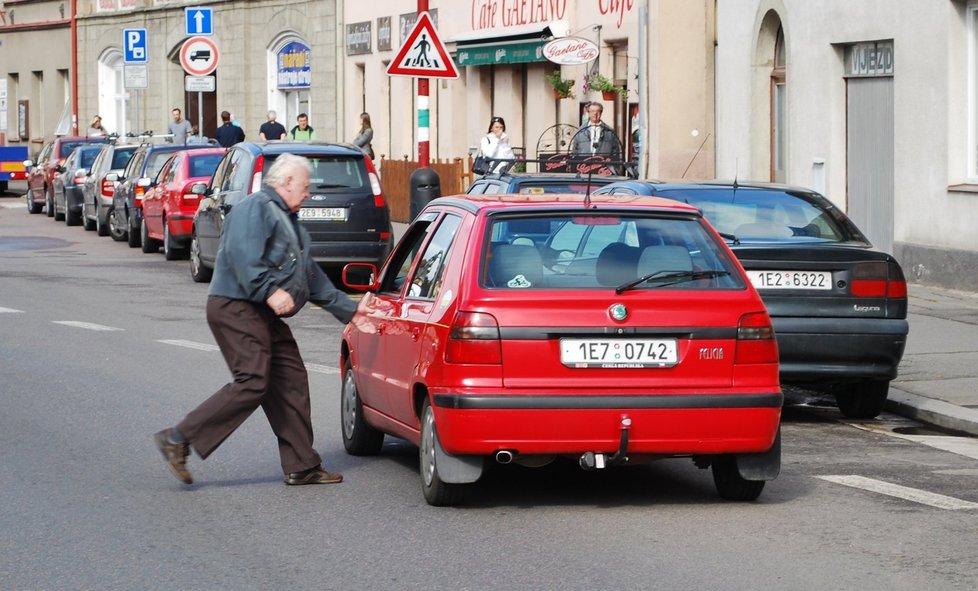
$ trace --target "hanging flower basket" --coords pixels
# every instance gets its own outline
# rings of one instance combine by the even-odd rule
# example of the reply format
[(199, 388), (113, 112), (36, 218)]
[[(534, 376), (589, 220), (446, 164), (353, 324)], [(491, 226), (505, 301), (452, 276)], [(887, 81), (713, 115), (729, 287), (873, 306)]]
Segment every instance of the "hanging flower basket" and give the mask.
[(560, 70), (557, 69), (552, 72), (544, 76), (545, 80), (551, 85), (555, 99), (574, 98), (573, 88), (574, 84), (574, 80), (562, 79)]
[(585, 92), (590, 91), (596, 91), (601, 92), (603, 99), (611, 101), (627, 97), (627, 89), (623, 87), (614, 85), (609, 79), (597, 73), (592, 73), (586, 77), (584, 88)]
[(616, 100), (620, 96), (618, 92), (614, 91), (602, 91), (602, 96), (603, 100), (610, 101)]

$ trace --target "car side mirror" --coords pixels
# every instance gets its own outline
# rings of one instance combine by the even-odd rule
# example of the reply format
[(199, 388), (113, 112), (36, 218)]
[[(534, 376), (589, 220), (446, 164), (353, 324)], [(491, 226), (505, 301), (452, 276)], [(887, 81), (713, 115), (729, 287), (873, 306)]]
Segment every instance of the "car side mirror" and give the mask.
[(154, 184), (153, 180), (147, 177), (142, 178), (138, 179), (136, 185), (145, 189), (153, 186)]
[(111, 172), (113, 173), (110, 173), (106, 174), (105, 179), (111, 182), (118, 182), (121, 178), (121, 176), (117, 173)]
[(349, 263), (344, 266), (342, 273), (342, 281), (345, 286), (351, 289), (359, 291), (375, 291), (378, 287), (378, 271), (376, 265), (369, 263)]
[(29, 169), (34, 166), (34, 161), (33, 161), (29, 159), (24, 161), (23, 162), (24, 167), (25, 165), (25, 168)]
[(232, 207), (232, 204), (230, 204), (226, 202), (222, 202), (218, 207), (220, 211), (224, 214), (227, 215)]
[(80, 168), (75, 171), (75, 176), (78, 177), (83, 177), (88, 175), (88, 171), (84, 168)]
[(64, 166), (59, 164), (54, 167), (55, 171), (62, 173), (66, 170)]
[(197, 195), (207, 195), (207, 184), (203, 182), (199, 182), (193, 184), (190, 189), (190, 193)]

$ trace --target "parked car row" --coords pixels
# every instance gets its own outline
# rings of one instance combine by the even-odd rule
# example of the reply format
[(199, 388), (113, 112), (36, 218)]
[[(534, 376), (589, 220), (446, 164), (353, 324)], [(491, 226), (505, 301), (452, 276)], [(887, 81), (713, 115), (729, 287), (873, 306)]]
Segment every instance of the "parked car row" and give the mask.
[(229, 149), (207, 145), (178, 146), (166, 143), (123, 144), (103, 138), (58, 138), (43, 147), (36, 163), (29, 160), (30, 178), (27, 202), (29, 213), (38, 213), (46, 207), (49, 215), (70, 225), (84, 224), (84, 228), (151, 253), (162, 249), (166, 260), (189, 258), (191, 279), (198, 282), (209, 281), (218, 250), (224, 218), (236, 202), (259, 188), (265, 173), (279, 155), (291, 152), (308, 158), (312, 166), (310, 196), (299, 212), (299, 222), (309, 230), (313, 257), (324, 269), (338, 271), (348, 262), (368, 262), (380, 267), (391, 251), (393, 240), (389, 208), (373, 163), (361, 150), (349, 145), (311, 142), (240, 143)]

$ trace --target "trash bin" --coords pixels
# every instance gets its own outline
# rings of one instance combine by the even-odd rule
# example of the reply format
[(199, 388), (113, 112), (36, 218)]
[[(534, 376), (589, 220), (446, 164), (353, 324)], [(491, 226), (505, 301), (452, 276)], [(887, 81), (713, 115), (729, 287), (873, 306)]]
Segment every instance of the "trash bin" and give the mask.
[(440, 182), (440, 178), (436, 172), (430, 168), (419, 168), (411, 173), (409, 181), (410, 189), (410, 216), (412, 221), (430, 201), (441, 196)]

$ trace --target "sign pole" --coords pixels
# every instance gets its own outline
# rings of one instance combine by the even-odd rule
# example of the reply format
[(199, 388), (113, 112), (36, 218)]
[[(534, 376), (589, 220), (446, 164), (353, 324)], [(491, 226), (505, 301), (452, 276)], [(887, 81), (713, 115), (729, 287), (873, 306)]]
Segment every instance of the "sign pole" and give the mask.
[[(418, 78), (418, 164), (419, 168), (429, 168), (430, 146), (429, 138), (430, 122), (429, 97), (429, 78)], [(428, 11), (429, 5), (428, 0), (417, 0), (417, 13), (419, 18), (422, 13)]]
[(203, 92), (198, 90), (198, 134), (203, 138)]

